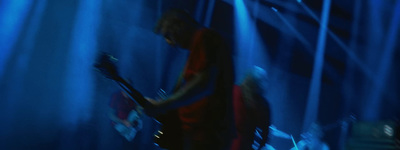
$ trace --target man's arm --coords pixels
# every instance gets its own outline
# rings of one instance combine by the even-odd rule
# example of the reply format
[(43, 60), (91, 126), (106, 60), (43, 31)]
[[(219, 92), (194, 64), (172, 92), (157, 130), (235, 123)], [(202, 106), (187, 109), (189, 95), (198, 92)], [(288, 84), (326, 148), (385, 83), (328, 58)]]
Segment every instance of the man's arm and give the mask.
[(213, 66), (199, 73), (195, 74), (193, 78), (184, 86), (168, 98), (165, 100), (154, 103), (156, 107), (164, 111), (181, 107), (182, 106), (188, 105), (193, 103), (205, 96), (209, 95), (213, 92), (215, 88), (215, 84), (217, 76), (217, 70), (215, 66)]

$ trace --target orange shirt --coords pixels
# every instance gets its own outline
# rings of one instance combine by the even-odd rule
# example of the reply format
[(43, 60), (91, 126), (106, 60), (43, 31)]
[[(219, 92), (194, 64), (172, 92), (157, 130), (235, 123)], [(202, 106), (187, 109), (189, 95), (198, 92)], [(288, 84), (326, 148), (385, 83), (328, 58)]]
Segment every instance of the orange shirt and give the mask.
[[(206, 69), (207, 63), (207, 55), (205, 51), (204, 44), (204, 34), (209, 30), (205, 29), (201, 29), (195, 33), (190, 49), (190, 54), (186, 64), (183, 76), (184, 76), (185, 81), (190, 81), (193, 76), (197, 73), (201, 72)], [(182, 107), (179, 110), (179, 116), (183, 123), (183, 128), (187, 130), (193, 126), (195, 126), (200, 123), (204, 122), (205, 112), (203, 109), (207, 106), (208, 101), (207, 97), (203, 98), (203, 99), (196, 102), (195, 103), (188, 106)]]
[[(205, 134), (201, 131), (207, 131), (206, 127), (207, 128), (214, 126), (217, 119), (212, 119), (213, 115), (222, 114), (217, 111), (224, 111), (222, 110), (215, 110), (217, 104), (217, 107), (225, 109), (226, 105), (226, 99), (222, 98), (225, 95), (232, 93), (227, 93), (221, 92), (221, 85), (225, 84), (222, 78), (220, 78), (224, 75), (218, 75), (216, 82), (217, 89), (212, 94), (201, 99), (190, 105), (182, 107), (178, 109), (179, 117), (182, 122), (183, 126), (183, 130), (186, 132), (195, 132), (194, 138), (199, 139), (203, 139)], [(221, 37), (211, 30), (207, 29), (201, 29), (196, 32), (189, 50), (190, 50), (190, 54), (185, 67), (183, 74), (185, 81), (189, 81), (193, 78), (195, 74), (199, 73), (209, 68), (209, 67), (214, 66), (221, 70), (221, 65), (217, 63), (217, 56), (221, 51), (220, 47), (222, 43), (221, 42)], [(226, 56), (227, 55), (231, 56), (227, 52)]]

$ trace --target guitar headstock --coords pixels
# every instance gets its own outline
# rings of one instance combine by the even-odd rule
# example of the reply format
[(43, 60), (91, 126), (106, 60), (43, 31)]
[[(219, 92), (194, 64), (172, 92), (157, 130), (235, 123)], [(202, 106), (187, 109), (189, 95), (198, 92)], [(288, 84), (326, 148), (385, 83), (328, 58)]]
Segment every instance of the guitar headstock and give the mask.
[(94, 65), (95, 68), (107, 78), (111, 79), (116, 80), (120, 78), (117, 67), (116, 68), (115, 62), (119, 61), (116, 58), (109, 54), (104, 52), (102, 52), (97, 58), (96, 62)]

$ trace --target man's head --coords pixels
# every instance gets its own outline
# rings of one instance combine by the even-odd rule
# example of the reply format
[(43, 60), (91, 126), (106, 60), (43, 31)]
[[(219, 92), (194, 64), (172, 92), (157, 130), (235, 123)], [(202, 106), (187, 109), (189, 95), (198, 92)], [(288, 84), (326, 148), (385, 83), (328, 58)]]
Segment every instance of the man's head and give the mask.
[(253, 108), (259, 108), (258, 106), (266, 104), (266, 91), (268, 84), (267, 72), (263, 69), (259, 67), (255, 66), (253, 66), (248, 72), (245, 77), (240, 86), (243, 92), (243, 96), (245, 100), (245, 103), (246, 107)]
[(172, 9), (174, 10), (170, 10), (163, 14), (163, 15), (159, 20), (154, 29), (154, 32), (163, 36), (169, 45), (178, 46), (188, 49), (190, 44), (192, 37), (196, 29), (199, 25), (198, 22), (193, 19), (186, 11), (178, 9)]
[(261, 94), (265, 92), (268, 85), (268, 81), (267, 72), (263, 69), (257, 66), (253, 66), (247, 74), (245, 78), (242, 83), (243, 86), (250, 89), (255, 93), (257, 93)]

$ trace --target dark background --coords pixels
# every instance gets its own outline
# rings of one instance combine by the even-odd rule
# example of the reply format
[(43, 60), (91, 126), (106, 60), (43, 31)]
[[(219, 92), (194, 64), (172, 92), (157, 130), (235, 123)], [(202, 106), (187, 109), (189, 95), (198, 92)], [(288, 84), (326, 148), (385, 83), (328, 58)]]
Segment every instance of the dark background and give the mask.
[[(202, 24), (215, 29), (222, 34), (235, 53), (236, 82), (240, 82), (245, 71), (252, 65), (257, 65), (267, 70), (270, 83), (267, 95), (272, 107), (272, 124), (280, 130), (292, 135), (297, 142), (306, 127), (308, 115), (306, 111), (316, 114), (316, 119), (324, 128), (324, 139), (332, 149), (339, 149), (341, 122), (351, 115), (363, 122), (397, 121), (400, 113), (399, 78), (399, 28), (400, 0), (332, 0), (329, 6), (330, 10), (323, 55), (317, 55), (322, 10), (324, 1), (305, 1), (300, 3), (295, 0), (208, 0), (200, 1), (168, 0), (129, 0), (123, 1), (101, 0), (73, 0), (63, 1), (41, 0), (22, 1), (2, 0), (0, 6), (0, 149), (12, 150), (19, 149), (118, 149), (119, 139), (112, 135), (113, 129), (106, 115), (108, 103), (112, 93), (118, 90), (117, 85), (101, 76), (92, 66), (98, 52), (103, 51), (111, 53), (119, 59), (118, 65), (122, 76), (132, 80), (134, 86), (148, 97), (155, 97), (158, 89), (170, 91), (184, 65), (188, 53), (183, 50), (169, 47), (162, 38), (152, 32), (154, 25), (163, 12), (171, 8), (184, 8)], [(152, 149), (152, 133), (156, 126), (150, 118), (144, 118), (145, 126), (135, 140), (135, 149)], [(277, 149), (290, 149), (293, 141), (270, 135), (270, 144)], [(312, 96), (310, 90), (318, 89), (316, 108), (307, 107), (308, 100)], [(316, 69), (315, 64), (322, 65), (320, 81), (312, 74)], [(322, 62), (316, 62), (314, 57), (324, 58)], [(313, 79), (321, 86), (311, 86)]]

